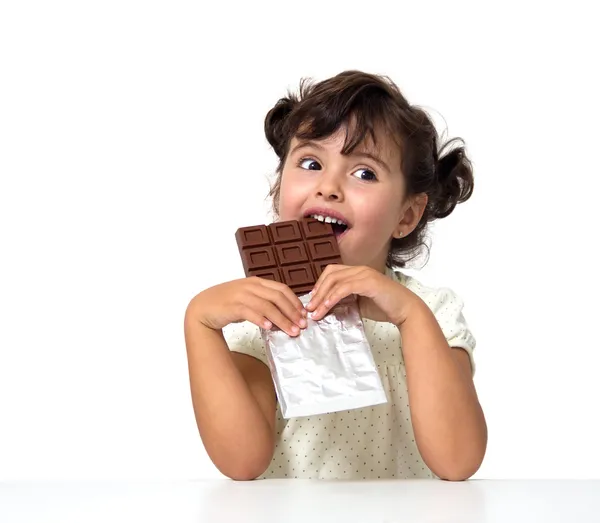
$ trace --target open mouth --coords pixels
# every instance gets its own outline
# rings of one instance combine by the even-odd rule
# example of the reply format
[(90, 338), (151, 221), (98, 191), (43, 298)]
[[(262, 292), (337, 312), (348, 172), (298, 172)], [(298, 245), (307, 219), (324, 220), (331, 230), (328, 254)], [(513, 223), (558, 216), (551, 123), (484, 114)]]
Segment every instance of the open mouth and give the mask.
[(340, 219), (316, 214), (310, 214), (306, 217), (309, 217), (325, 223), (330, 223), (331, 225), (337, 240), (339, 240), (351, 227), (347, 223)]

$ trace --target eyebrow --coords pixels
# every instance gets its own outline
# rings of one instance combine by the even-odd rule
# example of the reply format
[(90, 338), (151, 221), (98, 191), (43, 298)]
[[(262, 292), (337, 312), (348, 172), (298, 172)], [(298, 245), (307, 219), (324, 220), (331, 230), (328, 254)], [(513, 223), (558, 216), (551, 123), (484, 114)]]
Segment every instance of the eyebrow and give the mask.
[[(359, 152), (355, 151), (348, 156), (363, 157), (368, 158), (372, 160), (387, 171), (391, 173), (389, 166), (379, 157), (371, 153), (365, 151)], [(301, 141), (291, 150), (290, 155), (301, 149), (311, 147), (321, 150), (326, 149), (315, 141), (305, 140), (306, 141)]]

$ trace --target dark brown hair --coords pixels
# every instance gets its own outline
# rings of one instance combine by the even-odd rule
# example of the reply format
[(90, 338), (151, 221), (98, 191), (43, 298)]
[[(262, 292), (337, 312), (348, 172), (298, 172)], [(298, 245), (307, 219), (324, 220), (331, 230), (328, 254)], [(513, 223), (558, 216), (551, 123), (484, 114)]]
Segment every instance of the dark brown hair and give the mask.
[(458, 203), (466, 202), (472, 195), (474, 184), (472, 165), (466, 155), (463, 140), (457, 137), (440, 146), (438, 134), (431, 119), (421, 108), (409, 104), (395, 83), (387, 77), (356, 71), (346, 71), (316, 84), (308, 79), (301, 79), (298, 95), (289, 91), (287, 97), (280, 99), (266, 116), (264, 126), (267, 139), (279, 158), (276, 180), (269, 193), (273, 202), (273, 211), (277, 215), (278, 211), (282, 172), (292, 139), (317, 140), (329, 137), (345, 124), (348, 128), (342, 154), (349, 154), (369, 136), (376, 146), (376, 131), (382, 129), (398, 145), (401, 161), (401, 170), (406, 180), (407, 198), (420, 193), (428, 194), (428, 203), (420, 221), (414, 230), (404, 238), (392, 239), (387, 265), (391, 267), (405, 267), (407, 262), (417, 257), (425, 243), (428, 222), (449, 216)]

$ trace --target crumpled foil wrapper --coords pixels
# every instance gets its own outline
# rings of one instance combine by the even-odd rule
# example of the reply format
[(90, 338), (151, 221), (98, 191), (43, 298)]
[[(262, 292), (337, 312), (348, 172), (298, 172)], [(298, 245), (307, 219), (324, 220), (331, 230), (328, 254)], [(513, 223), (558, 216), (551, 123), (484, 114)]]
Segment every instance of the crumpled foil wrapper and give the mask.
[[(350, 296), (337, 303), (324, 318), (318, 321), (312, 320), (310, 312), (307, 319), (308, 326), (295, 338), (278, 329), (260, 330), (266, 345), (269, 365), (283, 417), (287, 419), (295, 417), (310, 416), (370, 406), (388, 402), (364, 329), (356, 296)], [(310, 301), (311, 293), (299, 298), (305, 306)]]

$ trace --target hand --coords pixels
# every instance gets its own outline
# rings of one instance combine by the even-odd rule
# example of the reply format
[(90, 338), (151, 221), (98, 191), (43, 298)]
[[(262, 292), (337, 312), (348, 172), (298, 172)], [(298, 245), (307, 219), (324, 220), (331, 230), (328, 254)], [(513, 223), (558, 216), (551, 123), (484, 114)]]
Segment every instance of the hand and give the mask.
[(185, 315), (191, 315), (198, 321), (207, 327), (218, 331), (230, 323), (248, 321), (264, 329), (270, 329), (275, 325), (291, 336), (297, 336), (307, 324), (305, 318), (307, 314), (301, 301), (287, 285), (270, 280), (256, 277), (250, 277), (224, 283), (210, 288), (200, 293), (191, 300)]
[(352, 294), (358, 295), (358, 300), (362, 317), (377, 321), (387, 321), (399, 326), (405, 321), (410, 309), (419, 298), (404, 286), (376, 270), (366, 266), (348, 266), (333, 264), (327, 266), (315, 285), (310, 303), (305, 307), (312, 313), (311, 318), (318, 321), (323, 318), (332, 307), (342, 299)]

